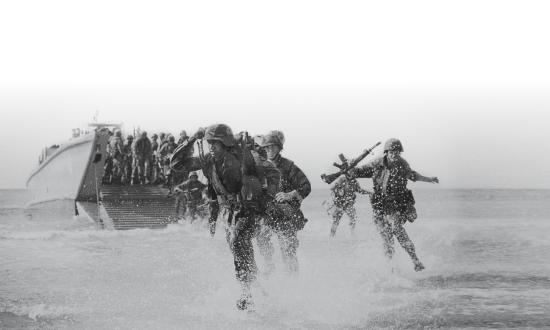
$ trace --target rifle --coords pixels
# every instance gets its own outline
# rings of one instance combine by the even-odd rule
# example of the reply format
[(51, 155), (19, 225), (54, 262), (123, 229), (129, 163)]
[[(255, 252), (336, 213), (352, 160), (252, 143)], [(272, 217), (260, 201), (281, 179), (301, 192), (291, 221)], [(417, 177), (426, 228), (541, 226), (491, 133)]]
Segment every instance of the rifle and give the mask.
[(328, 184), (330, 184), (336, 180), (339, 176), (346, 174), (351, 169), (355, 168), (359, 162), (365, 158), (374, 148), (381, 144), (381, 142), (377, 142), (374, 146), (369, 149), (364, 150), (358, 157), (350, 161), (349, 162), (343, 154), (339, 154), (339, 157), (342, 163), (341, 164), (333, 163), (334, 166), (340, 169), (338, 172), (331, 174), (322, 174), (321, 179)]

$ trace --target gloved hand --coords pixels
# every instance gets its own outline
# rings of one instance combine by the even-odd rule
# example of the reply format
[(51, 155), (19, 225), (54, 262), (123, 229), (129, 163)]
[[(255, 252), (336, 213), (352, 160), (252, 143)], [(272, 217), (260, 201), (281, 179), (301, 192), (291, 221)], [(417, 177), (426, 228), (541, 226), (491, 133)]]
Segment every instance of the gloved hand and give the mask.
[(196, 140), (201, 139), (204, 137), (205, 133), (205, 129), (204, 128), (200, 128), (193, 134), (192, 138)]
[(345, 175), (348, 180), (351, 180), (357, 177), (358, 170), (356, 169), (358, 168), (350, 168), (346, 173), (346, 175)]
[(292, 191), (287, 193), (281, 192), (277, 193), (275, 196), (276, 201), (280, 203), (287, 201), (292, 201), (293, 199), (300, 200), (301, 198), (300, 194), (295, 190)]

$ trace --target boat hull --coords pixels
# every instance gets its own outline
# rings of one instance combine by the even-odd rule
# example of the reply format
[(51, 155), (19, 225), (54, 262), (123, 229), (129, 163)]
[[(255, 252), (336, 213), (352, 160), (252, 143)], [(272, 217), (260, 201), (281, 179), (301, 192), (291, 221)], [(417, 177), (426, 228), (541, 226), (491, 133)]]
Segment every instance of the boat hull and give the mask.
[(33, 205), (63, 200), (71, 201), (84, 200), (97, 200), (96, 185), (100, 185), (101, 181), (106, 153), (106, 145), (108, 136), (107, 132), (97, 131), (78, 137), (63, 144), (52, 154), (45, 159), (32, 173), (27, 181), (27, 189), (32, 193), (32, 200), (29, 205)]

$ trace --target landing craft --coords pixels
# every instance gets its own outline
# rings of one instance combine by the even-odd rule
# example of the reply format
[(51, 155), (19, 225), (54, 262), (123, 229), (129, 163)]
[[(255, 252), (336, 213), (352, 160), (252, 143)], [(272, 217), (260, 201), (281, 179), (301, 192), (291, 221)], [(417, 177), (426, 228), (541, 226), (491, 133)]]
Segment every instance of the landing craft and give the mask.
[(111, 130), (120, 128), (122, 124), (94, 123), (89, 124), (89, 131), (73, 130), (73, 137), (66, 142), (45, 148), (39, 156), (39, 164), (32, 172), (27, 180), (26, 186), (32, 195), (32, 200), (27, 207), (34, 210), (55, 209), (76, 215), (83, 216), (97, 223), (100, 227), (110, 229), (159, 228), (165, 227), (167, 223), (174, 221), (174, 197), (167, 197), (168, 189), (154, 185), (139, 185), (133, 186), (118, 184), (103, 184), (104, 167), (107, 156), (107, 145)]

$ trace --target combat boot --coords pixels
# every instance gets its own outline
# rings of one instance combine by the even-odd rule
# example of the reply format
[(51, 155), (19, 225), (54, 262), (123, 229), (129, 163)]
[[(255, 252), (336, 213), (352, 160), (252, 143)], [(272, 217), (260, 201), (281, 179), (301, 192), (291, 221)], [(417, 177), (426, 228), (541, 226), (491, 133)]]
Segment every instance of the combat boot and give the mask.
[(425, 267), (418, 259), (414, 259), (416, 260), (413, 260), (414, 264), (414, 268), (416, 272), (421, 271), (426, 268)]
[(243, 295), (240, 299), (237, 300), (236, 305), (239, 310), (243, 310), (250, 311), (254, 309), (254, 304), (252, 298), (250, 294), (245, 294), (247, 295)]

